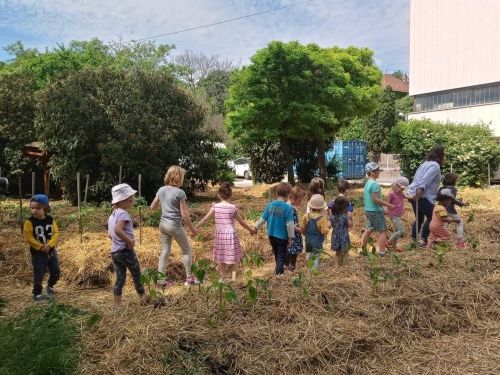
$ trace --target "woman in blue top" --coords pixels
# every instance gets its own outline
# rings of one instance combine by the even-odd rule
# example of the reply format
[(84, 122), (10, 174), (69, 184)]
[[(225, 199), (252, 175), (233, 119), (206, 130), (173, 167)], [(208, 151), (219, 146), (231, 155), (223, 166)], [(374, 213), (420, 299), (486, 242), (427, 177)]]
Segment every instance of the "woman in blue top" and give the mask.
[[(444, 149), (442, 145), (435, 145), (429, 152), (425, 160), (416, 171), (413, 181), (409, 186), (406, 194), (410, 200), (416, 219), (412, 226), (412, 238), (416, 241), (416, 235), (422, 227), (421, 238), (418, 245), (424, 248), (427, 244), (427, 239), (429, 235), (429, 225), (432, 219), (432, 215), (436, 196), (439, 189), (441, 178), (441, 167), (444, 163), (445, 158)], [(418, 214), (417, 211), (417, 200), (418, 202)]]

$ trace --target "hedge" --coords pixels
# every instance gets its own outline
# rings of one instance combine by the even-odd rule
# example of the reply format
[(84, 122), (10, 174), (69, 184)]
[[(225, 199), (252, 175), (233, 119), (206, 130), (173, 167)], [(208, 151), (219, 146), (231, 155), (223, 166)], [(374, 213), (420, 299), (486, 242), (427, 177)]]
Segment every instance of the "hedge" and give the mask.
[(413, 177), (416, 170), (432, 147), (437, 144), (443, 145), (445, 149), (445, 162), (441, 169), (443, 174), (452, 170), (460, 176), (458, 181), (460, 185), (476, 187), (482, 186), (487, 182), (488, 174), (488, 163), (490, 167), (492, 176), (500, 165), (500, 147), (491, 129), (486, 125), (445, 124), (433, 122), (429, 120), (412, 120), (407, 122), (400, 122), (394, 130), (392, 136), (398, 139), (401, 164), (401, 168), (405, 176)]

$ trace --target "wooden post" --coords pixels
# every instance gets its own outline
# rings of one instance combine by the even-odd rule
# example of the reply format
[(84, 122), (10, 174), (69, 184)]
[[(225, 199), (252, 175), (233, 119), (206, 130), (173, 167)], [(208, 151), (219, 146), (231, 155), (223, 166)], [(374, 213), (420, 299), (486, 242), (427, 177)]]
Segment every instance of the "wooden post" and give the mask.
[[(142, 205), (139, 205), (139, 244), (143, 245), (142, 244)], [(138, 176), (138, 196), (141, 197), (141, 188), (142, 176), (140, 173)]]
[(271, 189), (269, 186), (268, 193), (268, 197), (269, 201), (272, 201), (271, 194)]
[(23, 233), (23, 222), (22, 203), (22, 179), (20, 174), (18, 178), (19, 188), (19, 205), (20, 213), (19, 220), (21, 232), (22, 235)]
[(488, 163), (488, 187), (492, 186), (491, 185), (491, 174), (490, 163)]
[(86, 206), (87, 202), (87, 198), (88, 186), (89, 180), (89, 176), (87, 173), (86, 178), (86, 180), (84, 196), (84, 203)]
[(419, 203), (418, 205), (419, 199), (416, 199), (416, 210), (415, 214), (416, 218), (416, 238), (415, 236), (416, 242), (416, 247), (418, 247), (419, 242), (420, 238), (419, 227)]
[(80, 243), (84, 242), (83, 241), (82, 234), (82, 228), (81, 209), (81, 199), (80, 178), (80, 174), (78, 171), (77, 176), (77, 195), (78, 211), (79, 225)]
[(122, 178), (122, 167), (120, 164), (119, 169), (119, 182), (117, 183), (121, 184)]
[(450, 163), (450, 172), (453, 173), (453, 165), (454, 164)]
[(32, 172), (32, 196), (35, 195), (35, 180), (36, 176), (35, 172)]
[(51, 171), (47, 172), (46, 179), (46, 186), (45, 188), (47, 197), (50, 198), (50, 172)]

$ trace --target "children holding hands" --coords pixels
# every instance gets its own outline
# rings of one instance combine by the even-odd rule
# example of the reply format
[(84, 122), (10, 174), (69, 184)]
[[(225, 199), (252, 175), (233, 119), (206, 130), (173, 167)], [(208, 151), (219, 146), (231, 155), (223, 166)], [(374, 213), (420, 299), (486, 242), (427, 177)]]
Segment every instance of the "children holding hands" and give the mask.
[(240, 262), (242, 258), (242, 251), (237, 231), (235, 227), (235, 220), (239, 222), (252, 235), (256, 235), (256, 230), (252, 228), (242, 219), (237, 206), (231, 203), (232, 189), (229, 182), (221, 182), (218, 192), (220, 203), (213, 204), (210, 210), (200, 222), (195, 227), (196, 230), (207, 222), (213, 215), (215, 218), (215, 234), (213, 248), (213, 260), (218, 266), (221, 281), (225, 281), (227, 271), (231, 271), (231, 281), (236, 281), (236, 267)]
[(459, 223), (461, 219), (455, 219), (450, 216), (447, 211), (447, 207), (452, 203), (455, 197), (451, 190), (446, 188), (437, 193), (436, 199), (437, 203), (434, 208), (431, 222), (429, 226), (430, 232), (428, 240), (428, 247), (432, 248), (435, 244), (447, 242), (452, 238), (449, 230), (447, 224), (452, 222)]

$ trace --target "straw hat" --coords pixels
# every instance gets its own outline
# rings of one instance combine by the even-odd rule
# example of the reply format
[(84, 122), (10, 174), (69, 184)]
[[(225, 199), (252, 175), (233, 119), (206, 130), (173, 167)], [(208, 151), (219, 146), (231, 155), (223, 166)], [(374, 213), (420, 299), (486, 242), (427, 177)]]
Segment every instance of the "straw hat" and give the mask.
[(124, 200), (136, 194), (138, 192), (137, 191), (131, 188), (128, 184), (123, 183), (118, 185), (117, 185), (112, 188), (112, 204), (115, 204)]
[(315, 209), (320, 210), (325, 208), (326, 207), (326, 203), (323, 196), (320, 194), (316, 194), (312, 195), (308, 203), (308, 205), (311, 209)]

